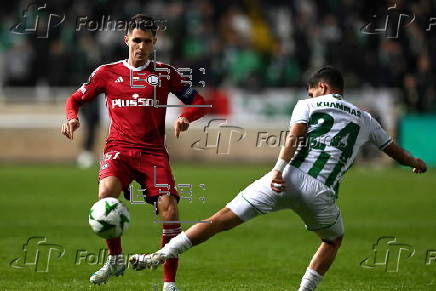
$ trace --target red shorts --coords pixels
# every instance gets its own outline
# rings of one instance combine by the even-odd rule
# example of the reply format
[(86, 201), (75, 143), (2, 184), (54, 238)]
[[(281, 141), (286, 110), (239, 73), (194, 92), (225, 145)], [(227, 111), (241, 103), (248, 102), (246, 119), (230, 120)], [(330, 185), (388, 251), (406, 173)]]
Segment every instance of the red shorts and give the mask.
[[(99, 177), (99, 181), (109, 176), (115, 176), (120, 180), (125, 194), (130, 194), (126, 199), (132, 200), (132, 195), (138, 196), (135, 192), (141, 191), (143, 196), (146, 202), (151, 203), (155, 202), (160, 195), (173, 195), (179, 199), (179, 195), (175, 187), (175, 183), (169, 163), (169, 158), (166, 152), (146, 153), (139, 150), (123, 150), (112, 150), (105, 152), (100, 164)], [(141, 185), (142, 189), (133, 190), (128, 188), (133, 179)]]

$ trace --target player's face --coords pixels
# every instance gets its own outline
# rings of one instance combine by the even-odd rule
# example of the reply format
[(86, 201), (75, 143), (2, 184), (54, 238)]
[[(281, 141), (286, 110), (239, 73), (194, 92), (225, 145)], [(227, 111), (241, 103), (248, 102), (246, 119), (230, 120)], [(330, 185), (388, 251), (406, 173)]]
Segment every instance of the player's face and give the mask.
[(157, 39), (153, 36), (152, 32), (148, 31), (144, 31), (139, 29), (135, 29), (125, 36), (125, 42), (129, 48), (129, 59), (136, 65), (143, 65), (147, 61), (153, 50)]
[(310, 98), (313, 98), (327, 94), (328, 94), (329, 90), (329, 88), (327, 84), (323, 82), (319, 82), (317, 86), (315, 87), (308, 87), (308, 94)]

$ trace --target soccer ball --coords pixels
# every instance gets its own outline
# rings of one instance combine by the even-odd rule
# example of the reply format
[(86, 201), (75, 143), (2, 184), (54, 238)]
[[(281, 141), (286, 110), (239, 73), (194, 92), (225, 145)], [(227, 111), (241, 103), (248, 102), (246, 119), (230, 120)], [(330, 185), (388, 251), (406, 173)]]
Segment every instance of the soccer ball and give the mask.
[(99, 236), (106, 239), (114, 238), (119, 237), (126, 231), (130, 222), (130, 215), (127, 208), (117, 199), (112, 197), (108, 197), (100, 200), (93, 205), (90, 210), (89, 215), (89, 223), (93, 231)]

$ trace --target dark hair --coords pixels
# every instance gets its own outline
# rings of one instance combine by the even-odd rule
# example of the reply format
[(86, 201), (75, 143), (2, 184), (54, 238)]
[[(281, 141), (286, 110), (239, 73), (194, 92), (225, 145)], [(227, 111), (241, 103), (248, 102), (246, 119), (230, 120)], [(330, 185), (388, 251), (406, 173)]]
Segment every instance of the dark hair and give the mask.
[(128, 23), (126, 34), (128, 34), (134, 30), (135, 29), (139, 29), (145, 31), (151, 31), (151, 32), (155, 37), (157, 29), (157, 25), (156, 22), (153, 17), (147, 16), (143, 14), (137, 14), (132, 17), (131, 18)]
[(340, 91), (341, 93), (344, 89), (344, 81), (342, 75), (342, 74), (339, 70), (335, 68), (330, 66), (327, 66), (322, 68), (316, 72), (309, 78), (308, 83), (309, 88), (315, 88), (318, 84), (320, 82), (324, 82), (331, 86), (332, 88)]

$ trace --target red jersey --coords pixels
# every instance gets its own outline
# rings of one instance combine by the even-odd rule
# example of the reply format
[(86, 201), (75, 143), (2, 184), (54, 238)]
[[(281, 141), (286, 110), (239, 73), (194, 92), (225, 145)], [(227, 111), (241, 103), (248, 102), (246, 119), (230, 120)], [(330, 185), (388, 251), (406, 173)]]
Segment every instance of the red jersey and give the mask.
[[(67, 99), (66, 106), (67, 119), (77, 118), (79, 106), (87, 101), (91, 100), (101, 93), (105, 93), (106, 103), (110, 118), (110, 128), (106, 143), (105, 151), (116, 147), (140, 149), (146, 151), (158, 151), (164, 149), (165, 137), (165, 122), (166, 106), (169, 92), (175, 94), (185, 105), (205, 105), (204, 99), (186, 83), (184, 79), (172, 66), (157, 62), (149, 61), (144, 65), (136, 68), (128, 64), (126, 60), (120, 61), (100, 66), (92, 73), (87, 83), (85, 83)], [(182, 116), (186, 117), (191, 122), (205, 115), (208, 111), (208, 107), (190, 107)]]

